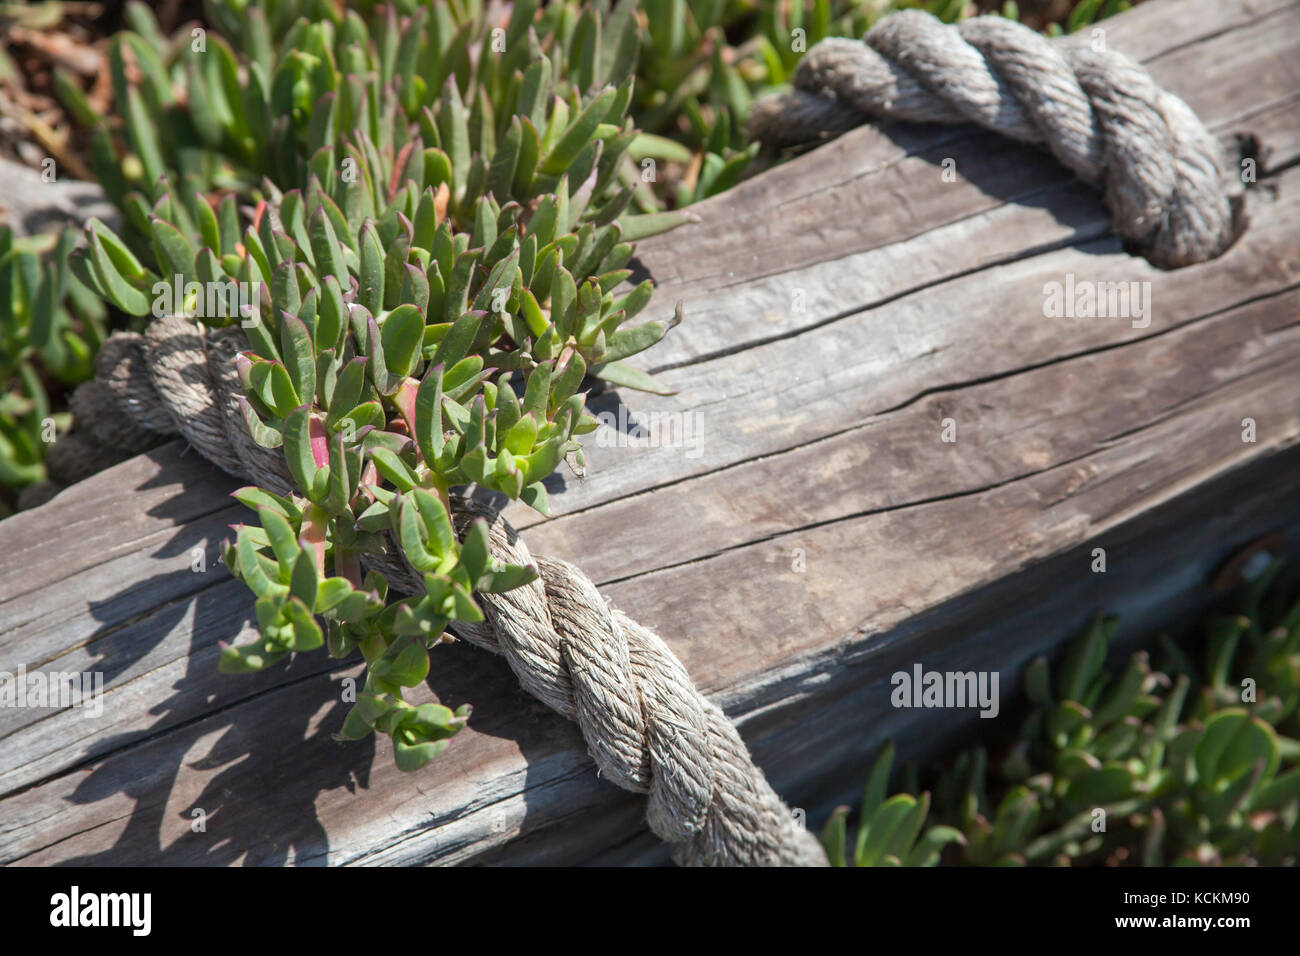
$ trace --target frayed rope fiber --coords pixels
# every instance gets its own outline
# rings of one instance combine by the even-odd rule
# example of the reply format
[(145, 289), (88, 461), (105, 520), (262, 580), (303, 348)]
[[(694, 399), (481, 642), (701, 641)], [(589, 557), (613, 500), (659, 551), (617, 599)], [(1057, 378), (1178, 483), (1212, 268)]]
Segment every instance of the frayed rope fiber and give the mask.
[[(755, 765), (739, 733), (720, 709), (698, 692), (685, 669), (658, 635), (607, 604), (585, 573), (563, 561), (533, 556), (502, 516), (478, 501), (453, 497), (454, 518), (460, 532), (477, 516), (488, 520), (492, 555), (503, 562), (538, 567), (539, 580), (503, 594), (477, 594), (486, 621), (455, 626), (463, 639), (505, 657), (524, 689), (555, 711), (578, 723), (600, 774), (624, 789), (648, 795), (647, 822), (681, 865), (826, 865), (825, 855), (815, 837), (801, 826)], [(72, 398), (76, 427), (50, 450), (50, 469), (61, 481), (73, 481), (178, 434), (224, 471), (283, 495), (293, 491), (281, 453), (256, 445), (248, 435), (236, 402), (241, 393), (235, 358), (244, 336), (238, 326), (210, 330), (180, 316), (155, 320), (144, 334), (114, 333), (98, 354), (96, 379), (79, 387)], [(369, 566), (383, 573), (395, 590), (419, 594), (424, 582), (394, 542), (383, 554), (363, 556)]]
[(1046, 145), (1061, 163), (1103, 193), (1116, 232), (1159, 268), (1171, 269), (1206, 261), (1222, 253), (1240, 232), (1240, 180), (1226, 172), (1223, 148), (1182, 100), (1160, 88), (1141, 65), (1120, 53), (1095, 49), (1075, 36), (1052, 41), (1021, 24), (998, 16), (980, 16), (949, 26), (923, 11), (907, 10), (883, 18), (860, 41), (832, 37), (816, 44), (798, 64), (791, 91), (757, 101), (749, 117), (751, 136), (773, 150), (825, 140), (867, 122), (888, 119), (941, 124), (972, 123), (1022, 142)]

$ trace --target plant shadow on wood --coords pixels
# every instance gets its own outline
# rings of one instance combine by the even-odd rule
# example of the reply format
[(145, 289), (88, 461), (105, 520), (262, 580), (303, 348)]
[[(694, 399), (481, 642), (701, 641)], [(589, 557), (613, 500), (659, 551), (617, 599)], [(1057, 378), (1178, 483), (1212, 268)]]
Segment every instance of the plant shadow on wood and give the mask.
[[(113, 720), (113, 690), (122, 693), (145, 656), (162, 649), (169, 662), (153, 669), (176, 673), (172, 694), (147, 708), (156, 719), (149, 726), (109, 736), (93, 745), (90, 769), (68, 799), (88, 805), (120, 794), (135, 802), (127, 823), (112, 847), (63, 861), (72, 865), (199, 864), (324, 864), (330, 845), (314, 807), (320, 794), (342, 788), (354, 793), (367, 788), (374, 740), (343, 744), (333, 740), (349, 707), (340, 700), (339, 674), (360, 669), (319, 655), (304, 655), (252, 677), (230, 677), (217, 672), (219, 641), (235, 641), (252, 619), (252, 600), (217, 562), (218, 544), (238, 515), (213, 489), (214, 482), (197, 490), (223, 506), (210, 517), (182, 524), (166, 542), (149, 552), (153, 561), (177, 568), (134, 582), (106, 600), (89, 602), (92, 614), (105, 625), (88, 645), (106, 679), (105, 719)], [(189, 488), (149, 512), (153, 517), (170, 518)], [(123, 609), (150, 600), (151, 609), (123, 622)], [(207, 570), (196, 572), (193, 564), (201, 553)]]
[[(375, 737), (350, 742), (334, 740), (351, 705), (342, 701), (343, 677), (364, 678), (360, 655), (337, 661), (321, 653), (298, 654), (257, 675), (224, 675), (217, 670), (220, 643), (251, 639), (252, 597), (218, 562), (219, 544), (247, 513), (224, 497), (237, 483), (212, 469), (212, 479), (194, 482), (149, 511), (151, 517), (177, 522), (161, 542), (144, 547), (148, 567), (169, 569), (133, 581), (87, 605), (100, 627), (87, 643), (91, 670), (104, 673), (104, 720), (115, 720), (114, 695), (131, 694), (130, 684), (152, 674), (134, 693), (155, 694), (154, 688), (171, 688), (116, 719), (126, 722), (149, 715), (148, 724), (96, 739), (86, 748), (84, 776), (65, 799), (85, 806), (107, 801), (104, 814), (127, 822), (107, 846), (107, 838), (91, 838), (101, 849), (60, 860), (60, 865), (328, 865), (335, 850), (326, 818), (385, 820), (392, 783), (424, 783), (463, 779), (483, 753), (474, 737), (497, 738), (518, 751), (528, 769), (520, 801), (497, 805), (504, 796), (485, 786), (473, 802), (481, 820), (444, 838), (437, 827), (463, 816), (466, 808), (430, 795), (426, 817), (413, 828), (384, 832), (388, 842), (349, 850), (349, 859), (361, 862), (401, 842), (401, 862), (424, 862), (456, 850), (451, 841), (503, 840), (535, 830), (542, 822), (579, 814), (609, 795), (593, 771), (576, 727), (524, 693), (504, 660), (460, 641), (437, 649), (427, 685), (440, 701), (454, 708), (468, 701), (476, 707), (468, 729), (452, 740), (447, 752), (409, 778), (396, 769), (388, 746), (377, 752)], [(194, 519), (195, 495), (213, 510)], [(132, 490), (141, 491), (175, 481), (165, 477)], [(338, 800), (355, 800), (357, 808), (339, 811)], [(149, 454), (170, 458), (175, 446)], [(327, 795), (338, 789), (349, 793), (333, 801)], [(123, 797), (133, 805), (123, 814)], [(204, 570), (194, 570), (201, 554)]]
[[(601, 421), (601, 429), (612, 429), (614, 434), (606, 440), (619, 446), (620, 452), (644, 444), (652, 434), (647, 428), (644, 416), (623, 401), (623, 392), (597, 379), (587, 378), (583, 384), (583, 390), (590, 389), (586, 405), (587, 410)], [(569, 467), (563, 466), (547, 476), (542, 482), (549, 496), (556, 498), (573, 484), (586, 480)], [(493, 508), (504, 511), (511, 502), (504, 494), (475, 486), (468, 496)], [(590, 461), (591, 455), (600, 455), (601, 441), (596, 440), (590, 443), (596, 447), (584, 449)], [(562, 501), (554, 511), (559, 516), (563, 507)]]

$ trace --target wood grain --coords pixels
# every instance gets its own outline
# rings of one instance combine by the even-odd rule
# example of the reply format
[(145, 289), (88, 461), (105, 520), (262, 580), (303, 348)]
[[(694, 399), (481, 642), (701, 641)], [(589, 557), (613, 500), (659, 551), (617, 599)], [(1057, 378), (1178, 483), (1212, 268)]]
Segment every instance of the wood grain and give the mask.
[[(1105, 24), (1107, 43), (1138, 56), (1223, 137), (1250, 131), (1270, 150), (1243, 239), (1218, 261), (1168, 274), (1126, 254), (1109, 231), (1101, 201), (1041, 153), (962, 128), (859, 130), (697, 207), (702, 222), (641, 244), (638, 262), (659, 284), (652, 313), (685, 301), (688, 319), (646, 361), (678, 394), (664, 398), (614, 391), (592, 399), (595, 412), (686, 416), (701, 428), (699, 445), (632, 447), (604, 428), (589, 445), (590, 477), (556, 482), (554, 521), (509, 508), (532, 550), (579, 562), (609, 598), (663, 635), (703, 689), (729, 710), (775, 787), (815, 823), (856, 788), (869, 756), (887, 736), (918, 757), (976, 730), (996, 733), (1013, 719), (1016, 674), (1026, 660), (1067, 638), (1097, 608), (1122, 613), (1124, 642), (1162, 623), (1194, 622), (1222, 599), (1205, 586), (1209, 573), (1247, 541), (1281, 528), (1294, 555), (1300, 507), (1300, 415), (1300, 3), (1271, 0), (1155, 0)], [(395, 771), (385, 740), (337, 743), (343, 683), (362, 667), (310, 654), (251, 678), (218, 675), (218, 642), (238, 639), (252, 617), (248, 593), (216, 563), (218, 543), (243, 510), (226, 496), (237, 485), (176, 442), (124, 463), (0, 525), (0, 670), (100, 671), (106, 684), (101, 717), (59, 708), (0, 709), (0, 861), (11, 863), (176, 864), (661, 863), (666, 857), (641, 824), (642, 801), (596, 778), (577, 729), (522, 694), (504, 662), (460, 643), (439, 649), (422, 699), (476, 705), (470, 725), (433, 764), (413, 776)], [(929, 669), (998, 669), (1006, 703), (998, 720), (891, 708), (888, 675), (919, 660)], [(1150, 321), (1047, 318), (1044, 284), (1074, 281), (1150, 283)], [(941, 183), (938, 163), (955, 158), (957, 182)], [(1106, 549), (1107, 573), (1091, 572), (1094, 548)]]

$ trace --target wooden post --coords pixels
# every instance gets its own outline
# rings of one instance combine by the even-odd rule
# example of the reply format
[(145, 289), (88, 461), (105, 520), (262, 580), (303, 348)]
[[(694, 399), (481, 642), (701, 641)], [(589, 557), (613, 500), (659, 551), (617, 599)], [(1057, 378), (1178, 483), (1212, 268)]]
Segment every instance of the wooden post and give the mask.
[[(911, 756), (998, 721), (891, 707), (889, 675), (907, 668), (998, 670), (1008, 721), (1021, 664), (1075, 632), (1094, 609), (1121, 611), (1128, 640), (1172, 614), (1196, 615), (1212, 601), (1208, 572), (1255, 536), (1300, 525), (1300, 297), (1300, 4), (1290, 0), (1154, 0), (1102, 25), (1109, 45), (1139, 58), (1223, 138), (1249, 131), (1265, 146), (1246, 235), (1220, 260), (1166, 274), (1123, 252), (1099, 198), (1041, 152), (964, 128), (861, 129), (695, 208), (702, 221), (641, 244), (638, 262), (659, 284), (652, 310), (661, 318), (681, 299), (687, 320), (645, 359), (676, 396), (608, 392), (591, 403), (612, 425), (590, 441), (588, 478), (556, 482), (553, 521), (510, 509), (532, 551), (579, 563), (612, 600), (665, 637), (697, 681), (734, 716), (776, 789), (815, 823), (859, 786), (869, 754), (891, 736)], [(343, 682), (362, 668), (314, 653), (252, 678), (217, 674), (217, 641), (236, 639), (251, 615), (250, 595), (217, 564), (217, 545), (243, 509), (226, 496), (236, 484), (175, 442), (67, 490), (48, 504), (0, 523), (0, 669), (104, 673), (103, 716), (56, 708), (0, 709), (0, 862), (193, 863), (660, 862), (665, 855), (641, 824), (642, 801), (596, 779), (576, 729), (522, 694), (504, 663), (462, 644), (436, 650), (427, 698), (476, 705), (470, 726), (435, 763), (409, 776), (394, 769), (386, 741), (339, 744)], [(1136, 283), (1141, 296), (1121, 315), (1059, 318), (1044, 303), (1055, 283)], [(650, 448), (629, 433), (631, 419), (660, 429)]]

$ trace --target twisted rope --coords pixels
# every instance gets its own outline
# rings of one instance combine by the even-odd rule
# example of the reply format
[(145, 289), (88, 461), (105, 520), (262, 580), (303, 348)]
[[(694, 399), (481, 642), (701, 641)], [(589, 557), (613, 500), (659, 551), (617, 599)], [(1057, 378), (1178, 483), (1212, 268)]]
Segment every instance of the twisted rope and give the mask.
[[(505, 593), (476, 595), (486, 617), (482, 624), (457, 624), (457, 632), (469, 642), (504, 657), (525, 690), (562, 715), (577, 722), (600, 773), (624, 789), (648, 795), (647, 822), (681, 865), (825, 865), (820, 843), (798, 823), (754, 763), (736, 729), (718, 707), (702, 696), (662, 638), (606, 603), (590, 579), (579, 569), (561, 560), (532, 556), (511, 526), (493, 509), (469, 499), (453, 498), (453, 516), (460, 533), (478, 516), (487, 520), (493, 557), (508, 563), (538, 566), (540, 580)], [(293, 489), (280, 453), (257, 446), (247, 434), (235, 400), (242, 393), (234, 360), (243, 338), (238, 327), (209, 331), (183, 317), (155, 320), (145, 334), (114, 333), (98, 355), (96, 379), (79, 387), (72, 397), (76, 427), (50, 450), (50, 469), (81, 476), (105, 460), (141, 451), (176, 433), (182, 435), (207, 459), (229, 473), (285, 495)], [(383, 553), (364, 557), (398, 591), (421, 593), (424, 582), (394, 543)]]
[(831, 37), (816, 44), (798, 64), (792, 91), (759, 101), (750, 114), (750, 133), (770, 148), (783, 148), (833, 137), (875, 118), (945, 124), (972, 123), (1022, 142), (1046, 145), (1060, 162), (1092, 186), (1101, 188), (1116, 231), (1160, 268), (1175, 268), (1211, 259), (1225, 250), (1240, 232), (1240, 182), (1225, 171), (1221, 145), (1180, 98), (1159, 88), (1141, 65), (1120, 53), (1094, 49), (1073, 38), (1053, 42), (1019, 23), (995, 16), (980, 16), (949, 26), (923, 11), (906, 10), (882, 19), (859, 41)]
[(243, 393), (234, 359), (246, 342), (239, 327), (209, 329), (180, 317), (170, 316), (154, 320), (145, 333), (114, 332), (96, 354), (96, 378), (77, 387), (69, 401), (75, 428), (52, 445), (46, 463), (52, 482), (30, 487), (19, 505), (30, 507), (50, 497), (63, 485), (72, 484), (155, 446), (179, 434), (222, 470), (279, 494), (290, 494), (294, 489), (281, 453), (257, 445), (248, 434), (239, 412), (238, 399)]

